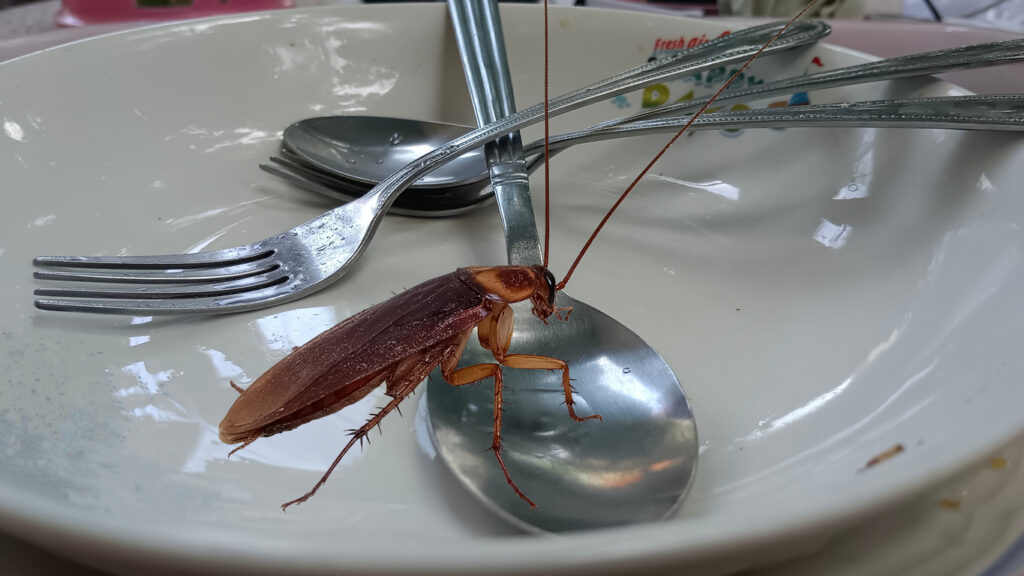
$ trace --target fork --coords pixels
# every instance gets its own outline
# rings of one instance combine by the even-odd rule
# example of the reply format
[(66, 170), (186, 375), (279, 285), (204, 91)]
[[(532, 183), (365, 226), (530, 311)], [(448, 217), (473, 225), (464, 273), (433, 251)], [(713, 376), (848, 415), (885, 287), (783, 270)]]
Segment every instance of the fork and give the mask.
[[(360, 199), (338, 207), (278, 235), (243, 246), (207, 252), (153, 256), (95, 257), (44, 256), (32, 261), (42, 269), (33, 275), (38, 279), (92, 284), (87, 287), (43, 288), (35, 290), (37, 308), (47, 310), (139, 315), (207, 314), (237, 312), (268, 307), (304, 297), (336, 281), (362, 254), (391, 204), (404, 189), (424, 175), (473, 148), (537, 122), (545, 115), (543, 102), (457, 138), (400, 169)], [(813, 43), (830, 32), (823, 22), (809, 21), (792, 24), (775, 23), (749, 28), (711, 41), (687, 52), (640, 66), (550, 100), (549, 115), (557, 115), (652, 84), (749, 59), (775, 34), (784, 31), (763, 53), (778, 52)]]

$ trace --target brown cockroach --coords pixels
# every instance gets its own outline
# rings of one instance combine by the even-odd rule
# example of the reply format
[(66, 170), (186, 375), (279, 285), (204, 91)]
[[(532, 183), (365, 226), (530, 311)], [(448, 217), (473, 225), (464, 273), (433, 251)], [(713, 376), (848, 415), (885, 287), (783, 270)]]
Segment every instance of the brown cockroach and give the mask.
[[(553, 275), (543, 266), (464, 267), (420, 284), (351, 317), (314, 338), (273, 366), (239, 396), (220, 425), (220, 439), (229, 444), (243, 441), (243, 447), (262, 436), (276, 434), (337, 411), (357, 401), (385, 382), (391, 401), (356, 432), (326, 474), (308, 494), (284, 506), (304, 501), (320, 487), (347, 451), (373, 429), (439, 365), (446, 381), (457, 387), (493, 377), (495, 382), (495, 429), (493, 447), (501, 467), (517, 495), (534, 505), (515, 485), (504, 464), (500, 450), (502, 367), (561, 370), (569, 416), (580, 422), (599, 415), (580, 417), (575, 414), (568, 368), (564, 361), (543, 356), (508, 353), (513, 330), (513, 312), (509, 304), (530, 299), (535, 316), (544, 320), (559, 310), (554, 307), (556, 284)], [(493, 354), (496, 362), (457, 368), (458, 362), (475, 327), (481, 344)]]
[[(760, 55), (760, 51), (748, 60), (662, 149), (638, 175), (600, 222), (560, 283), (547, 268), (550, 220), (546, 193), (544, 265), (467, 267), (422, 283), (345, 320), (296, 349), (244, 390), (233, 385), (241, 393), (220, 424), (220, 439), (227, 444), (242, 443), (231, 454), (260, 438), (283, 432), (348, 407), (383, 384), (391, 400), (356, 431), (319, 481), (305, 495), (283, 504), (282, 508), (308, 500), (326, 481), (345, 455), (392, 411), (439, 365), (444, 379), (455, 387), (494, 378), (494, 430), (491, 448), (510, 486), (531, 508), (536, 505), (516, 486), (504, 463), (501, 452), (502, 371), (504, 367), (560, 371), (568, 415), (576, 421), (601, 418), (599, 414), (576, 415), (568, 364), (554, 357), (509, 353), (514, 323), (510, 304), (530, 300), (533, 314), (544, 322), (552, 315), (567, 321), (571, 308), (556, 308), (555, 298), (609, 218), (647, 172), (700, 114)], [(461, 355), (475, 328), (481, 345), (492, 353), (495, 362), (457, 368)], [(547, 4), (545, 0), (545, 103), (547, 99)], [(813, 0), (790, 21), (791, 25), (819, 0)], [(548, 121), (545, 113), (545, 140), (548, 136)]]

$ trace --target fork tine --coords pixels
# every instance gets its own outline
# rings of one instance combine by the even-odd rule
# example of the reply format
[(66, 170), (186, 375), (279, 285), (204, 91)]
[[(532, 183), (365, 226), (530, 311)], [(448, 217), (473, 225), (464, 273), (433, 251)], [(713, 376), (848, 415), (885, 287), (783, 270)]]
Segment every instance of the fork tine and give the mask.
[(276, 271), (270, 273), (214, 284), (183, 285), (152, 287), (127, 287), (100, 289), (91, 287), (85, 288), (41, 288), (34, 291), (35, 296), (104, 299), (180, 299), (201, 297), (224, 296), (270, 287), (285, 282), (289, 277)]
[(234, 294), (183, 299), (156, 299), (150, 300), (128, 299), (112, 299), (92, 300), (72, 298), (40, 298), (35, 301), (35, 306), (42, 310), (142, 316), (233, 313), (247, 310), (260, 309), (300, 298), (309, 292), (291, 282), (286, 282), (266, 288)]
[(244, 264), (264, 258), (273, 254), (274, 250), (257, 244), (222, 250), (189, 254), (175, 254), (151, 256), (91, 257), (69, 256), (45, 256), (34, 258), (33, 263), (38, 266), (51, 267), (123, 269), (146, 270), (198, 268), (211, 268)]
[(262, 260), (241, 265), (224, 267), (218, 269), (208, 268), (155, 270), (147, 269), (132, 269), (90, 272), (79, 269), (47, 271), (37, 271), (32, 274), (35, 279), (74, 282), (99, 282), (128, 284), (205, 283), (223, 282), (268, 273), (279, 267), (279, 263), (275, 261), (266, 262)]

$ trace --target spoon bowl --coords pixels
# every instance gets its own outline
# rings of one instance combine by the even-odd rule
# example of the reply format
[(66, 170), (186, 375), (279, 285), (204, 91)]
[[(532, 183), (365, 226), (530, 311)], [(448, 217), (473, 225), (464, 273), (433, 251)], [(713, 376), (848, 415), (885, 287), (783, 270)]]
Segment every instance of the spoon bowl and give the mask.
[[(390, 175), (423, 155), (471, 131), (472, 127), (447, 123), (374, 116), (331, 116), (305, 119), (294, 123), (285, 129), (282, 140), (283, 148), (292, 159), (312, 167), (322, 174), (338, 176), (344, 180), (346, 192), (353, 196), (365, 194)], [(416, 181), (409, 192), (398, 197), (394, 204), (395, 211), (416, 214), (435, 212), (447, 213), (476, 205), (492, 197), (482, 148), (475, 148)]]
[[(577, 391), (575, 409), (580, 417), (600, 413), (602, 420), (572, 421), (563, 401), (560, 372), (508, 369), (503, 370), (505, 407), (502, 429), (505, 462), (517, 484), (538, 506), (532, 510), (510, 489), (490, 450), (493, 431), (493, 387), (490, 381), (456, 388), (444, 381), (437, 369), (429, 378), (426, 397), (434, 446), (452, 471), (485, 505), (517, 526), (532, 532), (564, 532), (659, 520), (672, 513), (686, 495), (696, 469), (698, 445), (694, 416), (676, 377), (662, 358), (634, 332), (595, 308), (559, 292), (557, 305), (574, 307), (567, 322), (551, 317), (546, 325), (529, 313), (529, 306), (514, 305), (517, 323), (510, 350), (516, 353), (548, 355), (555, 349), (564, 358), (570, 358), (569, 369)], [(462, 365), (494, 362), (489, 352), (472, 342), (463, 354)]]

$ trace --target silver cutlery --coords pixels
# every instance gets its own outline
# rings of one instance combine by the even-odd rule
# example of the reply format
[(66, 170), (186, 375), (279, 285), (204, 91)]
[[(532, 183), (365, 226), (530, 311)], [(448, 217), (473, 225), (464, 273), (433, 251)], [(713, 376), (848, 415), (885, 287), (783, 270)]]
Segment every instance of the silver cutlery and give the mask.
[[(37, 288), (35, 306), (47, 310), (140, 315), (203, 314), (236, 312), (267, 307), (291, 301), (321, 289), (338, 279), (361, 256), (392, 202), (413, 182), (468, 150), (537, 122), (545, 113), (541, 103), (465, 135), (425, 155), (395, 173), (362, 198), (336, 208), (280, 234), (244, 246), (192, 254), (114, 257), (46, 256), (34, 259), (37, 279), (85, 283), (89, 287)], [(745, 60), (755, 54), (786, 24), (776, 23), (742, 30), (707, 43), (682, 56), (652, 62), (550, 100), (548, 109), (555, 116), (654, 83)], [(818, 21), (796, 22), (762, 53), (776, 53), (811, 43), (829, 33), (828, 26)]]
[[(275, 159), (260, 168), (317, 192), (332, 195), (332, 183), (319, 181), (311, 172), (319, 170), (349, 181), (350, 187), (338, 182), (347, 200), (359, 195), (357, 189), (367, 190), (412, 159), (419, 150), (433, 148), (471, 129), (444, 123), (380, 117), (336, 116), (307, 119), (294, 123), (283, 132), (282, 148), (291, 154), (287, 167)], [(727, 90), (718, 102), (747, 101), (783, 94), (939, 73), (959, 69), (991, 66), (1024, 61), (1024, 39), (967, 46), (899, 57), (746, 87)], [(401, 195), (391, 213), (424, 216), (449, 215), (467, 211), (484, 204), (489, 196), (480, 150), (474, 150), (410, 186), (416, 192)], [(696, 110), (708, 100), (701, 98), (659, 107), (599, 124), (590, 130), (652, 118), (679, 115)], [(402, 134), (402, 142), (396, 146), (391, 139), (393, 134)], [(356, 161), (356, 157), (374, 159), (374, 162)]]
[[(1024, 130), (1024, 95), (985, 95), (873, 101), (844, 104), (812, 105), (714, 113), (700, 116), (691, 127), (691, 131), (735, 129), (794, 128), (898, 128), (1015, 131)], [(392, 207), (391, 213), (422, 217), (441, 217), (465, 213), (490, 203), (491, 195), (482, 193), (486, 186), (485, 167), (477, 155), (459, 165), (462, 173), (450, 172), (444, 180), (449, 184), (421, 188), (415, 202), (401, 208)], [(328, 171), (319, 169), (287, 150), (281, 156), (271, 158), (272, 165), (263, 168), (310, 190), (343, 201), (350, 201), (370, 190), (360, 182), (374, 177), (372, 166), (361, 168), (355, 167)], [(691, 117), (678, 115), (609, 125), (553, 136), (549, 148), (553, 155), (575, 145), (604, 140), (678, 131)], [(526, 169), (532, 174), (544, 161), (542, 140), (525, 145)], [(344, 122), (345, 117), (326, 117), (315, 119), (325, 122)], [(363, 170), (357, 178), (354, 174), (355, 170)]]

